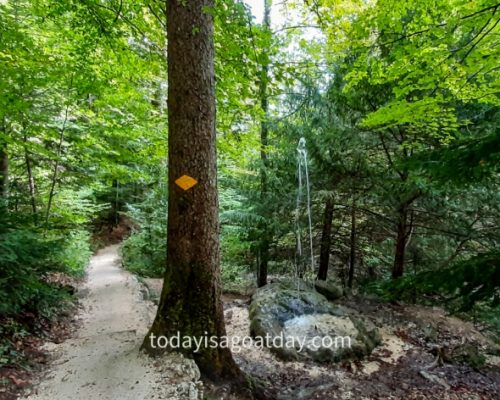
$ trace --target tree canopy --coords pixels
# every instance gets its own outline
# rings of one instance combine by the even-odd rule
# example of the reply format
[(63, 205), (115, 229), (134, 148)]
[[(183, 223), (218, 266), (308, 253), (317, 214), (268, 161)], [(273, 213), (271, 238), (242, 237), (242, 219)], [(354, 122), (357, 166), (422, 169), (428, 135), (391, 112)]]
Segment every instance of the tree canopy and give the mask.
[[(268, 17), (257, 21), (248, 5), (242, 0), (217, 0), (202, 10), (214, 23), (214, 61), (217, 163), (218, 223), (212, 223), (220, 231), (222, 287), (228, 292), (267, 283), (268, 276), (294, 274), (298, 266), (297, 241), (305, 241), (307, 218), (301, 203), (297, 207), (297, 148), (300, 138), (305, 138), (311, 198), (313, 271), (302, 271), (306, 279), (333, 279), (350, 290), (375, 293), (389, 300), (433, 301), (437, 293), (454, 311), (479, 313), (497, 326), (500, 289), (498, 277), (500, 132), (499, 65), (500, 3), (492, 0), (379, 0), (263, 2)], [(198, 149), (196, 142), (171, 147), (168, 117), (175, 100), (168, 104), (169, 76), (166, 2), (147, 0), (0, 0), (0, 275), (0, 319), (13, 318), (23, 312), (56, 313), (58, 300), (69, 294), (49, 278), (59, 272), (81, 277), (92, 251), (108, 239), (121, 240), (125, 268), (143, 276), (163, 276), (166, 263), (168, 208), (173, 176), (167, 184), (172, 158), (180, 162), (196, 154), (171, 153)], [(193, 90), (190, 81), (180, 85), (178, 98), (187, 103), (182, 90)], [(190, 35), (197, 37), (201, 28), (193, 24)], [(196, 125), (192, 116), (180, 122)]]

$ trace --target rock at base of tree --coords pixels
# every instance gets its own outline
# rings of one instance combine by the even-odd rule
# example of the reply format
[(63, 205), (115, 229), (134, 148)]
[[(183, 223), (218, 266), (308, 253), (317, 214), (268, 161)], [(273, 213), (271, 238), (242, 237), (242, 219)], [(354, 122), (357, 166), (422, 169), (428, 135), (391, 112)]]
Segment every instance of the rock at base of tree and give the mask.
[(320, 362), (335, 362), (344, 359), (358, 359), (371, 353), (374, 347), (380, 343), (380, 336), (375, 326), (368, 321), (364, 321), (357, 317), (341, 306), (332, 304), (321, 294), (315, 291), (313, 286), (300, 280), (295, 280), (269, 284), (257, 290), (253, 296), (250, 308), (251, 334), (256, 340), (261, 339), (276, 354), (286, 360), (312, 360)]
[(336, 284), (330, 281), (316, 280), (314, 286), (317, 291), (328, 299), (332, 301), (341, 298), (343, 295), (343, 289)]
[(204, 395), (203, 384), (201, 380), (200, 372), (194, 360), (187, 358), (181, 354), (173, 352), (167, 353), (154, 360), (155, 371), (161, 376), (163, 383), (161, 391), (158, 398), (162, 398), (172, 400), (201, 400), (205, 398)]

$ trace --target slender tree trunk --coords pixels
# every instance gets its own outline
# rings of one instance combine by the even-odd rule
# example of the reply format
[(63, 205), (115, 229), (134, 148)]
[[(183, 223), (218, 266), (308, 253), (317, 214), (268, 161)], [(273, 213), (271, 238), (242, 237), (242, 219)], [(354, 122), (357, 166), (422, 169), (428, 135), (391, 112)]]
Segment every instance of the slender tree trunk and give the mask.
[[(267, 174), (268, 162), (267, 152), (268, 140), (268, 112), (269, 110), (267, 89), (269, 77), (269, 71), (268, 60), (262, 64), (261, 72), (260, 89), (260, 96), (261, 108), (264, 115), (261, 124), (260, 140), (261, 148), (260, 154), (261, 158), (261, 201), (262, 205), (266, 205), (266, 198), (268, 190)], [(259, 246), (258, 282), (257, 282), (259, 288), (267, 284), (268, 266), (269, 259), (270, 233), (266, 223), (263, 227), (263, 235), (260, 241)], [(264, 7), (263, 26), (265, 30), (270, 31), (270, 0), (264, 0)]]
[(0, 196), (5, 200), (7, 199), (8, 195), (9, 171), (9, 159), (7, 151), (7, 145), (0, 145)]
[(60, 158), (62, 153), (62, 147), (67, 121), (68, 119), (69, 105), (66, 107), (64, 120), (63, 125), (60, 131), (60, 133), (57, 151), (57, 157), (54, 163), (50, 189), (49, 194), (46, 212), (45, 219), (45, 224), (48, 224), (50, 213), (55, 192), (55, 187), (56, 187), (58, 171)]
[(259, 244), (260, 246), (259, 250), (258, 265), (258, 283), (257, 281), (258, 287), (266, 286), (267, 282), (268, 271), (269, 255), (269, 241), (266, 235), (261, 239)]
[[(8, 196), (9, 184), (9, 158), (8, 154), (7, 143), (0, 142), (0, 197), (2, 197), (4, 201), (3, 204), (6, 205), (6, 201)], [(5, 117), (3, 117), (1, 121), (0, 130), (4, 135), (6, 132), (6, 128)]]
[(353, 283), (355, 269), (356, 255), (356, 199), (354, 195), (353, 196), (351, 210), (351, 222), (350, 245), (350, 259), (348, 277), (348, 287), (351, 288)]
[[(24, 152), (26, 169), (28, 181), (28, 186), (30, 198), (30, 202), (32, 210), (33, 221), (36, 226), (38, 223), (37, 205), (36, 200), (36, 189), (35, 182), (32, 170), (32, 162), (30, 154), (25, 146)], [(24, 136), (24, 142), (27, 143), (27, 138), (28, 137)]]
[(38, 223), (38, 219), (36, 199), (36, 189), (33, 174), (32, 172), (31, 159), (28, 152), (26, 150), (25, 155), (25, 161), (27, 170), (28, 182), (28, 186), (30, 197), (30, 202), (32, 210), (33, 218), (35, 225), (39, 224)]
[(395, 279), (403, 276), (404, 270), (406, 248), (407, 230), (408, 211), (407, 204), (403, 204), (399, 210), (396, 239), (395, 250), (395, 254), (392, 272), (392, 278)]
[(118, 226), (119, 220), (119, 187), (120, 187), (118, 179), (113, 179), (112, 181), (110, 191), (111, 189), (110, 196), (111, 210), (109, 215), (108, 220), (110, 231), (115, 227)]
[(323, 221), (323, 226), (321, 242), (320, 253), (319, 267), (317, 277), (318, 280), (326, 280), (328, 272), (331, 242), (331, 237), (332, 223), (334, 208), (334, 204), (332, 199), (328, 198), (325, 205)]
[[(153, 339), (158, 336), (220, 337), (226, 336), (221, 298), (219, 263), (219, 232), (216, 157), (213, 20), (210, 11), (214, 6), (213, 0), (167, 0), (168, 70), (168, 117), (169, 121), (168, 162), (168, 224), (167, 263), (162, 292), (156, 318), (143, 343), (143, 348), (150, 354), (161, 352)], [(193, 357), (204, 375), (214, 380), (239, 379), (243, 375), (233, 360), (229, 349), (218, 347), (214, 348), (202, 346), (196, 354), (193, 349), (178, 349)], [(186, 174), (199, 182), (189, 190), (184, 190), (174, 182)]]

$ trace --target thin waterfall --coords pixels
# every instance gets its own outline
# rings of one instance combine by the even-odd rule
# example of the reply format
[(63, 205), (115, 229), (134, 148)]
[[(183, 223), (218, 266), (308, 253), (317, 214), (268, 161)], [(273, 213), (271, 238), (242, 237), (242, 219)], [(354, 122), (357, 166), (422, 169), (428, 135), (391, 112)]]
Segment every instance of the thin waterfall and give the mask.
[(296, 215), (297, 247), (298, 260), (297, 265), (297, 272), (300, 272), (300, 265), (303, 259), (302, 234), (300, 219), (300, 215), (304, 184), (303, 179), (303, 174), (305, 175), (306, 197), (306, 209), (308, 220), (308, 227), (310, 254), (310, 268), (314, 273), (314, 254), (313, 249), (312, 226), (311, 204), (310, 193), (310, 183), (308, 169), (308, 165), (306, 145), (306, 140), (302, 137), (299, 141), (297, 149), (298, 183), (296, 206)]

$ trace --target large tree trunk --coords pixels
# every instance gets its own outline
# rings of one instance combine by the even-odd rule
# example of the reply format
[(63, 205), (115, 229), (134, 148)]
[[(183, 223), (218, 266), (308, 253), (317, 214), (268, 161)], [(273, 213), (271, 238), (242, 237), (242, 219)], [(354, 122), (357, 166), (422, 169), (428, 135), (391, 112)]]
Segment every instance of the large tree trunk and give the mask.
[[(268, 60), (262, 64), (261, 71), (261, 76), (259, 92), (262, 111), (264, 115), (261, 124), (260, 138), (261, 144), (261, 197), (262, 206), (265, 206), (268, 189), (267, 175), (268, 161), (267, 155), (268, 137), (268, 96), (267, 89), (269, 77), (269, 71)], [(263, 227), (263, 235), (260, 241), (259, 246), (258, 283), (258, 288), (267, 284), (268, 264), (269, 259), (270, 233), (266, 222)], [(263, 26), (265, 30), (270, 31), (270, 0), (264, 0), (264, 6)]]
[(331, 237), (332, 223), (334, 208), (334, 204), (332, 199), (327, 199), (325, 206), (324, 213), (323, 222), (323, 226), (320, 250), (320, 254), (319, 267), (317, 277), (318, 280), (326, 280), (328, 272), (331, 242)]
[(404, 270), (406, 248), (407, 230), (408, 209), (406, 203), (400, 207), (398, 215), (397, 231), (396, 236), (395, 250), (395, 254), (392, 272), (392, 278), (395, 279), (403, 276)]
[[(213, 0), (167, 0), (168, 67), (168, 116), (169, 120), (168, 165), (168, 226), (167, 265), (160, 302), (155, 320), (143, 343), (143, 348), (152, 355), (161, 351), (152, 345), (153, 335), (203, 337), (221, 337), (226, 335), (222, 309), (219, 270), (219, 231), (216, 159), (213, 19), (209, 12), (214, 6)], [(241, 373), (227, 348), (202, 347), (198, 353), (191, 349), (179, 349), (194, 358), (203, 374), (214, 380), (241, 378)], [(182, 189), (174, 182), (183, 175), (191, 176), (199, 182), (188, 191)]]
[(353, 195), (351, 211), (351, 222), (350, 245), (350, 259), (348, 277), (348, 288), (352, 288), (353, 281), (354, 277), (356, 256), (356, 199), (354, 195)]

